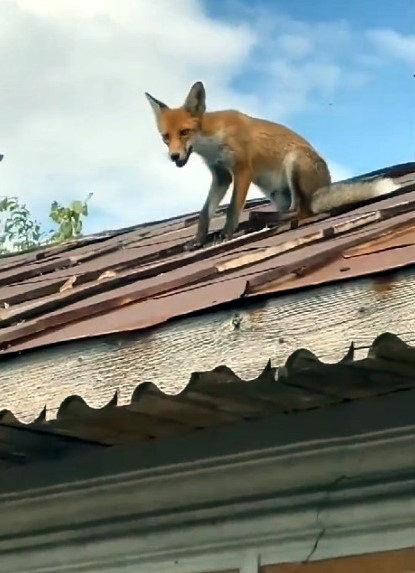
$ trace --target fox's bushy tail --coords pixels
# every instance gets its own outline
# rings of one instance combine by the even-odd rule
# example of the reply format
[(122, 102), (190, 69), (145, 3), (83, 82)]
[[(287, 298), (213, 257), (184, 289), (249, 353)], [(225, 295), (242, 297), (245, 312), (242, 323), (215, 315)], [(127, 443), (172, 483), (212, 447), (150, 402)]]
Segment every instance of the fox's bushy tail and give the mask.
[(384, 178), (380, 177), (370, 181), (356, 181), (348, 183), (344, 182), (334, 183), (329, 186), (318, 189), (314, 194), (312, 198), (310, 207), (312, 212), (316, 214), (327, 212), (340, 207), (351, 205), (364, 201), (385, 196), (400, 188), (391, 178)]

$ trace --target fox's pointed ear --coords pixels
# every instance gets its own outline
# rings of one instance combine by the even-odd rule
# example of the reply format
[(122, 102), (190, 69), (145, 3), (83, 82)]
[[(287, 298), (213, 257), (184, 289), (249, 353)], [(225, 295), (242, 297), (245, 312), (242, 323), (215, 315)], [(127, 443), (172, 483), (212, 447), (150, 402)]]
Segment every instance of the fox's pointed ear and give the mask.
[(162, 102), (158, 100), (149, 94), (149, 93), (145, 92), (145, 95), (151, 106), (155, 115), (156, 119), (158, 120), (163, 109), (168, 109), (168, 106)]
[(204, 86), (202, 82), (198, 81), (199, 82), (194, 83), (189, 92), (187, 96), (183, 108), (193, 115), (198, 116), (202, 115), (206, 110), (206, 95)]

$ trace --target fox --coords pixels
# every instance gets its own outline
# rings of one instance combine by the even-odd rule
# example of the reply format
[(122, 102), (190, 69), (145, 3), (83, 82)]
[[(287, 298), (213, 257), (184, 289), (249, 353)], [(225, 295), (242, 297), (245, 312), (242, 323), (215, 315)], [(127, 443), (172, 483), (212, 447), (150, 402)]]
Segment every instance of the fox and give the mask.
[(287, 126), (231, 109), (206, 112), (206, 90), (202, 81), (196, 81), (191, 87), (181, 107), (170, 107), (147, 92), (144, 93), (153, 111), (157, 128), (164, 144), (168, 147), (169, 158), (179, 168), (183, 168), (194, 152), (201, 157), (211, 173), (211, 185), (199, 214), (196, 233), (192, 243), (195, 248), (204, 246), (208, 239), (210, 223), (232, 182), (233, 186), (224, 226), (220, 233), (220, 240), (231, 240), (236, 232), (251, 184), (255, 184), (281, 215), (300, 221), (311, 216), (329, 212), (336, 208), (387, 195), (400, 187), (390, 178), (381, 176), (371, 180), (359, 182), (333, 182), (327, 162), (307, 140)]

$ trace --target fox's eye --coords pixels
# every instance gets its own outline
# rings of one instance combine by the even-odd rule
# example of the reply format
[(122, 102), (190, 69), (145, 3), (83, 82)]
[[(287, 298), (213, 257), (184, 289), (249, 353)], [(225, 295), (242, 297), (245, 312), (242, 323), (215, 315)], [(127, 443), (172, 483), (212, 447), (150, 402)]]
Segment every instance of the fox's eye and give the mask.
[(162, 134), (162, 138), (165, 143), (168, 143), (169, 141), (169, 134)]
[(188, 129), (184, 129), (180, 131), (180, 136), (185, 136), (189, 134), (190, 130)]

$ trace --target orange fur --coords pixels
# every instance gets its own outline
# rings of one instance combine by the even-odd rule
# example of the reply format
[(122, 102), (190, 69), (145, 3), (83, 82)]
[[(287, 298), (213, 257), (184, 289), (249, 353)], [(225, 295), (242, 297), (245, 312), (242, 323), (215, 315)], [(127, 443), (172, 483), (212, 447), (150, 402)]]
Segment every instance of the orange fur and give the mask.
[(195, 244), (202, 245), (207, 241), (210, 221), (233, 179), (233, 189), (223, 232), (225, 238), (231, 238), (238, 226), (239, 219), (251, 184), (255, 183), (273, 203), (279, 212), (288, 212), (293, 217), (299, 218), (341, 205), (387, 193), (397, 188), (388, 180), (383, 179), (384, 186), (373, 183), (340, 185), (343, 190), (334, 192), (329, 169), (325, 161), (307, 140), (287, 127), (233, 110), (206, 112), (205, 91), (202, 82), (196, 82), (192, 87), (182, 107), (170, 108), (146, 92), (146, 96), (154, 112), (158, 129), (169, 150), (170, 157), (178, 167), (184, 167), (193, 151), (202, 157), (212, 173), (212, 183), (200, 214)]

